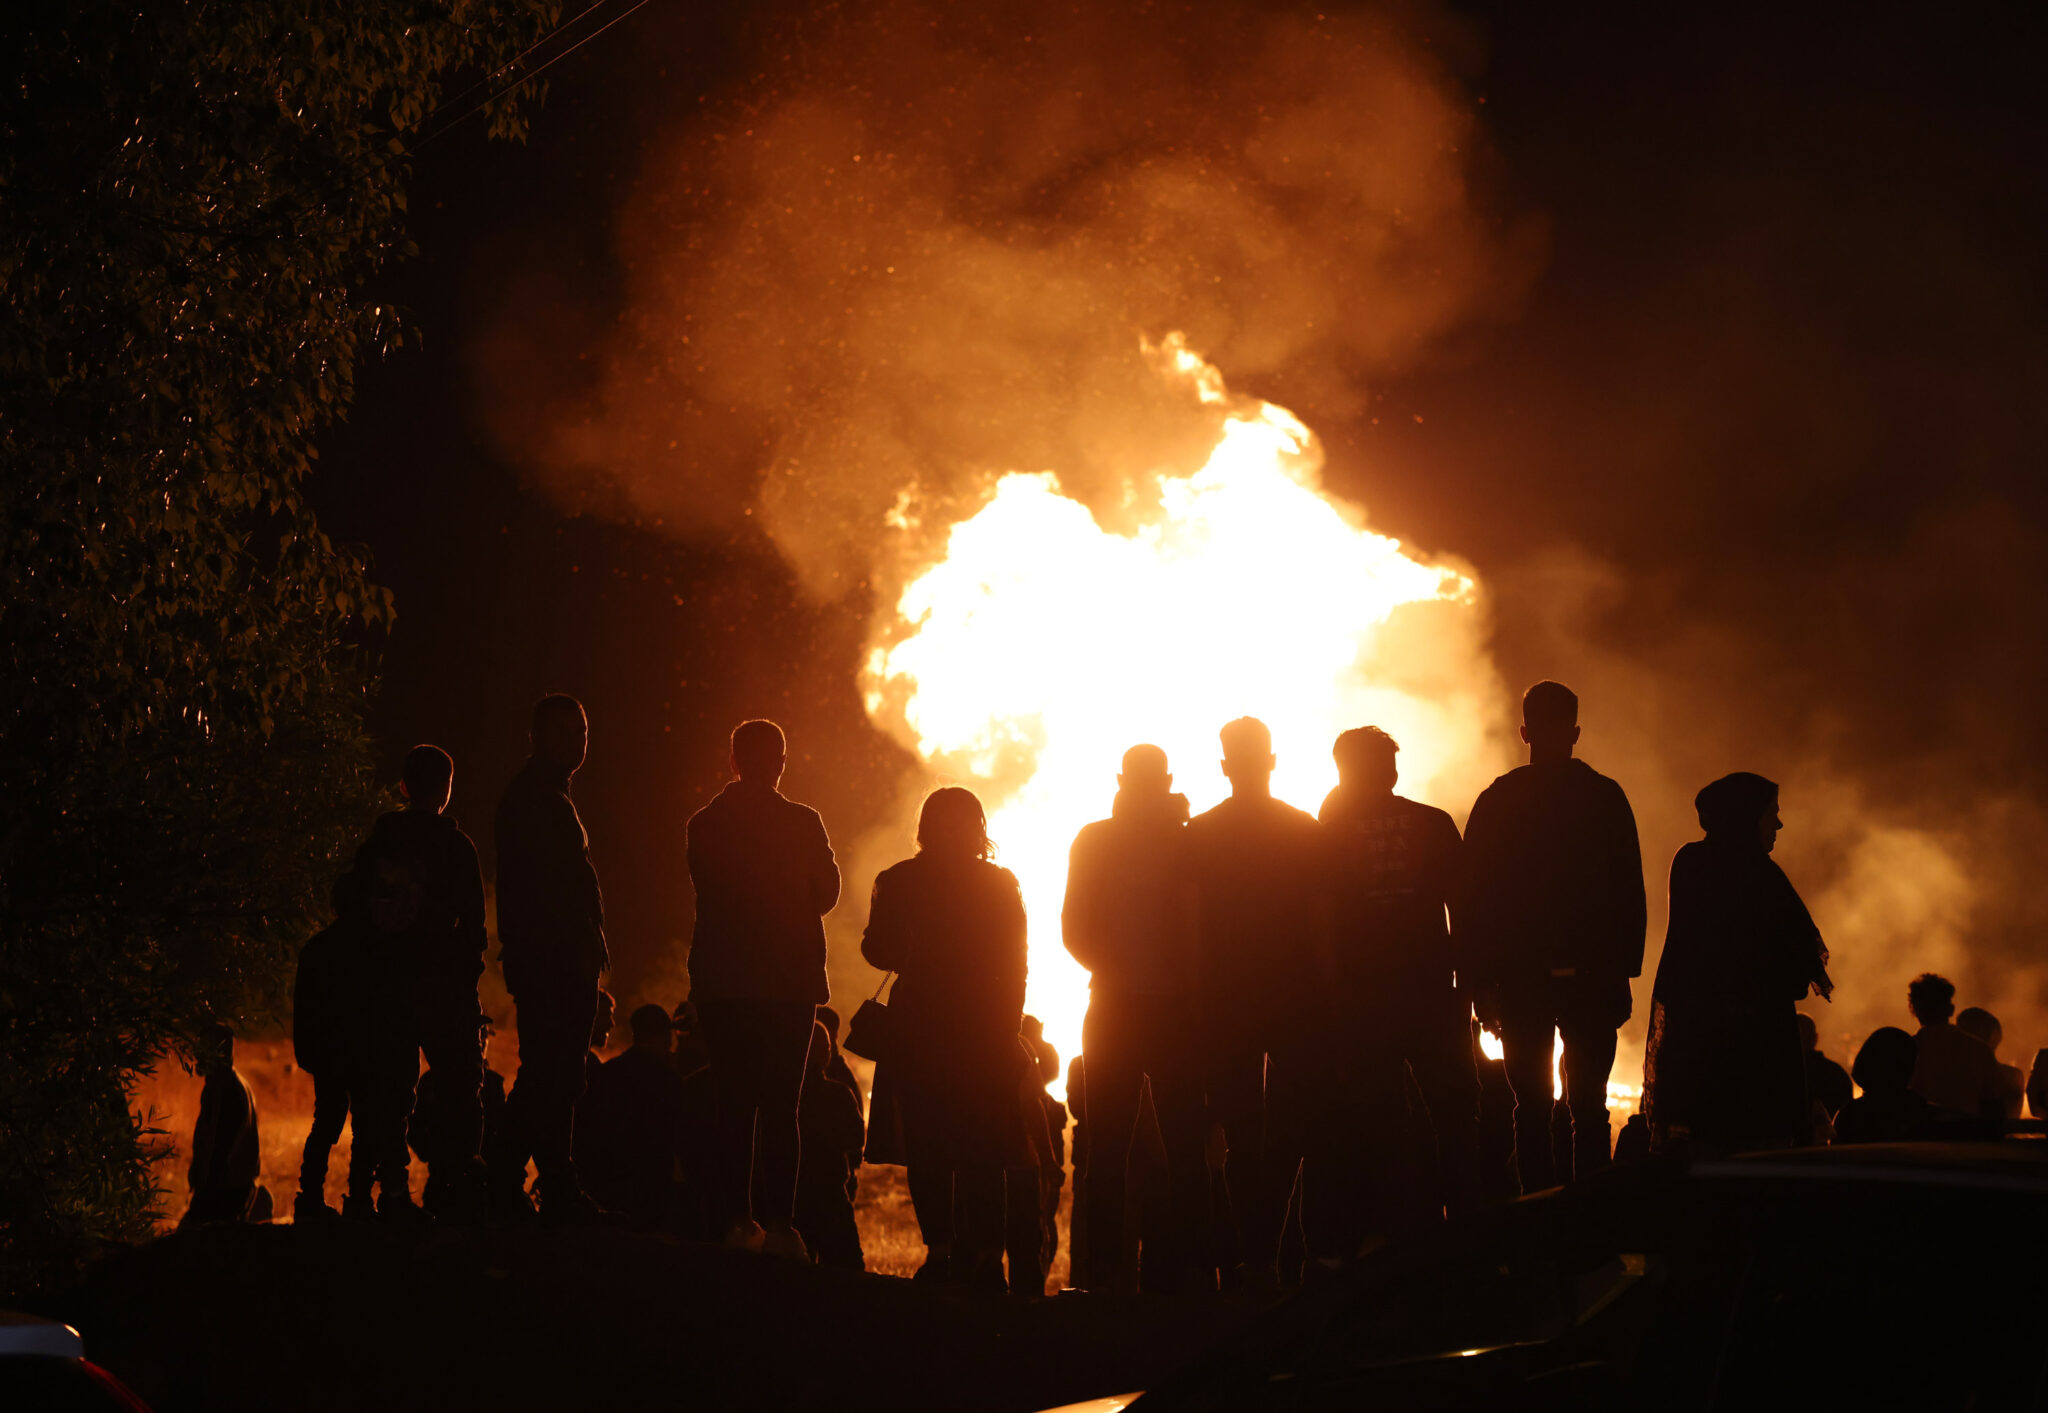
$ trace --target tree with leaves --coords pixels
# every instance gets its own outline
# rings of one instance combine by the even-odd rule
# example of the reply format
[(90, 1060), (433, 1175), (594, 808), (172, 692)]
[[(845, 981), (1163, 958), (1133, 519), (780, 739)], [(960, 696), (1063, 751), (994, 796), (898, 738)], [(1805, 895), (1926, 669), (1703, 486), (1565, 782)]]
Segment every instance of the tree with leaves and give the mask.
[(0, 749), (0, 1297), (52, 1279), (98, 1244), (146, 1235), (155, 1218), (149, 1141), (129, 1112), (135, 1079), (216, 1024), (275, 1014), (298, 947), (319, 924), (329, 883), (376, 801), (364, 712), (374, 680), (362, 644), (392, 613), (361, 555), (321, 532), (304, 494), (322, 430), (348, 410), (358, 362), (398, 347), (406, 325), (371, 295), (379, 269), (410, 252), (403, 227), (411, 147), (472, 112), (497, 136), (522, 137), (531, 53), (557, 22), (558, 0), (140, 0), (126, 5), (19, 0), (0, 9)]

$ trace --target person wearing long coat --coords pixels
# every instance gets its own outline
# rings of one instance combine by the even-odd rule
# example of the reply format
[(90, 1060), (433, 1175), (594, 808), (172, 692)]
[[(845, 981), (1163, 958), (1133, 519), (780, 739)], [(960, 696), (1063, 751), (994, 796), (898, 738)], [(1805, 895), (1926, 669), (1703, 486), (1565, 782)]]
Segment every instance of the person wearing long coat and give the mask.
[(958, 1277), (989, 1286), (1003, 1285), (1004, 1169), (1033, 1165), (1017, 1098), (1026, 972), (1026, 918), (1018, 883), (1010, 872), (992, 863), (983, 807), (970, 791), (948, 786), (926, 798), (918, 828), (919, 853), (878, 875), (861, 950), (872, 966), (898, 974), (889, 999), (890, 1033), (887, 1052), (877, 1058), (866, 1161), (904, 1164), (928, 1257), (920, 1278)]
[(1804, 1059), (1795, 1006), (1809, 995), (1830, 996), (1826, 947), (1796, 889), (1770, 856), (1780, 825), (1777, 784), (1757, 775), (1738, 772), (1701, 790), (1695, 803), (1706, 837), (1682, 847), (1672, 862), (1668, 935), (1655, 982), (1643, 1094), (1654, 1146), (1716, 1152), (1791, 1146), (1800, 1141), (1808, 1120)]

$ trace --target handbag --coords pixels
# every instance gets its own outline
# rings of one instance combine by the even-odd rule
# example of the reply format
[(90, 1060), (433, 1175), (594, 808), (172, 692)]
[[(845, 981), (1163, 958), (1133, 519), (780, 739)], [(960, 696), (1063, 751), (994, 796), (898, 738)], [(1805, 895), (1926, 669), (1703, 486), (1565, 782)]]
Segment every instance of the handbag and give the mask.
[(851, 1020), (842, 1047), (855, 1055), (877, 1062), (882, 1061), (893, 1048), (896, 1018), (880, 995), (896, 975), (893, 971), (884, 975), (874, 994), (858, 1007)]

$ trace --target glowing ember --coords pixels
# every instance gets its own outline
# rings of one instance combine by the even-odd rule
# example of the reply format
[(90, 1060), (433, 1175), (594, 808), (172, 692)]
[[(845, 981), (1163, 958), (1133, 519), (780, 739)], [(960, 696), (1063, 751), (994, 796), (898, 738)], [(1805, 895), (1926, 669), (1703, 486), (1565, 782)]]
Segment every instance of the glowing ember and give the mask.
[(1231, 717), (1256, 714), (1274, 730), (1277, 795), (1312, 812), (1335, 781), (1329, 748), (1339, 730), (1372, 722), (1401, 740), (1404, 789), (1423, 798), (1469, 798), (1468, 782), (1489, 777), (1487, 670), (1473, 651), (1458, 660), (1455, 691), (1396, 685), (1374, 656), (1390, 617), (1408, 605), (1437, 604), (1473, 618), (1474, 581), (1453, 569), (1419, 562), (1320, 489), (1321, 454), (1310, 432), (1286, 409), (1260, 402), (1229, 403), (1220, 375), (1173, 336), (1149, 349), (1163, 375), (1186, 386), (1193, 408), (1229, 409), (1209, 461), (1192, 477), (1132, 476), (1135, 502), (1157, 498), (1158, 510), (1131, 534), (1107, 532), (1050, 472), (1004, 474), (980, 512), (952, 527), (941, 559), (907, 585), (868, 660), (864, 683), (869, 714), (911, 743), (938, 778), (973, 785), (991, 808), (991, 835), (1023, 886), (1032, 918), (1030, 1006), (1065, 1055), (1077, 1052), (1088, 977), (1063, 951), (1058, 922), (1070, 842), (1081, 825), (1107, 813), (1122, 750), (1142, 740), (1164, 746), (1195, 810), (1207, 808), (1224, 795), (1216, 733)]

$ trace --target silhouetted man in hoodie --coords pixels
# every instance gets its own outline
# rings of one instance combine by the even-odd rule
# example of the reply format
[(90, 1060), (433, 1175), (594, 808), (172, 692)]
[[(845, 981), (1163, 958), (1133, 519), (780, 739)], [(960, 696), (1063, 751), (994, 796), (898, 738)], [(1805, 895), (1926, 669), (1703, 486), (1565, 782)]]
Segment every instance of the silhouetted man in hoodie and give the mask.
[(719, 1102), (711, 1200), (728, 1244), (808, 1260), (802, 1238), (791, 1226), (800, 1155), (799, 1106), (817, 1007), (829, 999), (823, 918), (838, 902), (841, 878), (823, 823), (815, 811), (787, 799), (776, 789), (785, 765), (785, 738), (774, 722), (743, 722), (732, 734), (731, 763), (736, 779), (689, 821), (687, 854), (697, 902), (690, 959), (691, 991), (707, 1044)]
[[(589, 726), (581, 704), (573, 698), (556, 693), (535, 704), (531, 731), (532, 755), (505, 790), (495, 820), (500, 964), (517, 1009), (520, 1064), (508, 1101), (508, 1119), (520, 1141), (506, 1145), (504, 1162), (524, 1166), (527, 1150), (535, 1163), (543, 1218), (559, 1222), (586, 1221), (599, 1210), (581, 1187), (572, 1158), (573, 1115), (585, 1085), (585, 1061), (598, 1007), (599, 977), (608, 967), (601, 889), (587, 852), (587, 837), (570, 795), (571, 780), (586, 758)], [(507, 1197), (524, 1182), (508, 1173), (492, 1187)]]
[(1124, 1231), (1129, 1159), (1148, 1079), (1169, 1164), (1170, 1209), (1143, 1253), (1141, 1277), (1147, 1291), (1184, 1287), (1191, 1278), (1207, 1211), (1209, 1182), (1202, 1155), (1207, 1126), (1204, 1107), (1203, 1038), (1189, 1026), (1195, 993), (1195, 889), (1186, 865), (1188, 802), (1173, 790), (1167, 755), (1156, 745), (1136, 745), (1125, 752), (1110, 818), (1085, 825), (1072, 844), (1062, 920), (1065, 948), (1091, 973), (1090, 1002), (1084, 1026), (1086, 1105), (1095, 1142), (1090, 1154), (1085, 1214), (1095, 1263), (1089, 1279), (1099, 1288), (1127, 1288), (1130, 1282)]
[[(1640, 851), (1633, 813), (1620, 786), (1572, 756), (1579, 737), (1577, 697), (1567, 687), (1546, 680), (1530, 688), (1524, 697), (1522, 734), (1531, 762), (1499, 778), (1480, 795), (1467, 820), (1463, 885), (1453, 920), (1461, 954), (1473, 972), (1482, 1020), (1499, 1025), (1506, 1075), (1515, 1095), (1516, 1164), (1524, 1193), (1604, 1167), (1611, 1155), (1605, 1091), (1616, 1050), (1616, 1033), (1632, 1012), (1630, 980), (1641, 974), (1646, 916)], [(1553, 1032), (1563, 1037), (1563, 1087), (1572, 1123), (1571, 1166), (1560, 1174), (1551, 1141)]]
[(1429, 1203), (1456, 1212), (1476, 1206), (1479, 1091), (1470, 1023), (1471, 992), (1459, 987), (1459, 962), (1452, 945), (1447, 912), (1458, 875), (1462, 843), (1453, 819), (1443, 811), (1396, 795), (1398, 743), (1375, 726), (1343, 732), (1333, 749), (1341, 784), (1327, 797), (1318, 816), (1328, 833), (1335, 874), (1336, 963), (1343, 986), (1363, 1023), (1360, 1041), (1407, 1065), (1427, 1105), (1444, 1189)]
[(1317, 1063), (1311, 1054), (1333, 996), (1329, 927), (1328, 867), (1323, 832), (1313, 817), (1272, 797), (1271, 776), (1276, 764), (1268, 728), (1254, 718), (1241, 718), (1222, 728), (1223, 768), (1233, 792), (1224, 802), (1192, 820), (1188, 829), (1190, 875), (1197, 891), (1197, 1009), (1201, 1034), (1208, 1039), (1209, 1101), (1228, 1141), (1226, 1180), (1241, 1239), (1246, 1280), (1257, 1287), (1276, 1285), (1282, 1229), (1302, 1155), (1306, 1083)]

